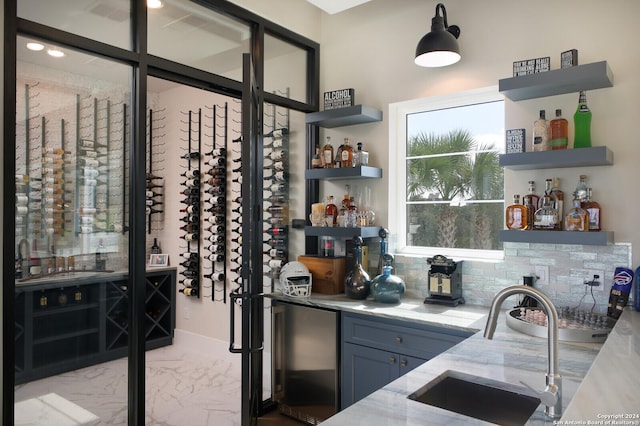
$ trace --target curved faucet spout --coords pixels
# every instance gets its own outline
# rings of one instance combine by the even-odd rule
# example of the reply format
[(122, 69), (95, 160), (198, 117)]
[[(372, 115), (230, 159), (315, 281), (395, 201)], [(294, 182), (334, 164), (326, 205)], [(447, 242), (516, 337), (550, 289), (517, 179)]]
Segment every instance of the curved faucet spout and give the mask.
[(561, 377), (558, 368), (558, 317), (557, 312), (552, 302), (544, 293), (530, 286), (516, 285), (504, 289), (497, 293), (492, 303), (488, 317), (484, 333), (484, 337), (488, 339), (492, 339), (496, 328), (498, 315), (502, 304), (505, 299), (516, 294), (523, 294), (528, 295), (538, 301), (544, 310), (547, 316), (548, 342), (548, 368), (546, 376), (546, 387), (545, 391), (541, 393), (541, 398), (546, 407), (545, 413), (550, 417), (555, 418), (561, 417), (562, 409)]

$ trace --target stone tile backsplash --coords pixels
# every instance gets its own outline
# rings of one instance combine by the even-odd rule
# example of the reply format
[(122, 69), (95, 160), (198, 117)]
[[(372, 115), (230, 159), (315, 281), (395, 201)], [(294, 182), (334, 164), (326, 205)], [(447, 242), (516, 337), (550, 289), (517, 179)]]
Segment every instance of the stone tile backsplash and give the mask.
[[(567, 306), (590, 310), (593, 306), (595, 311), (601, 313), (606, 312), (608, 300), (615, 268), (619, 266), (631, 267), (631, 244), (621, 243), (603, 246), (562, 245), (504, 242), (504, 259), (500, 261), (483, 261), (465, 260), (463, 264), (463, 295), (467, 303), (489, 306), (496, 292), (510, 285), (522, 284), (524, 275), (546, 275), (546, 280), (538, 280), (535, 286), (549, 296), (558, 307)], [(427, 275), (429, 268), (425, 257), (395, 254), (395, 274), (401, 277), (406, 282), (408, 291), (419, 297), (427, 297)], [(378, 249), (369, 253), (370, 265), (374, 270), (378, 257)], [(600, 286), (593, 287), (583, 284), (588, 280), (592, 280), (594, 275), (599, 275)]]

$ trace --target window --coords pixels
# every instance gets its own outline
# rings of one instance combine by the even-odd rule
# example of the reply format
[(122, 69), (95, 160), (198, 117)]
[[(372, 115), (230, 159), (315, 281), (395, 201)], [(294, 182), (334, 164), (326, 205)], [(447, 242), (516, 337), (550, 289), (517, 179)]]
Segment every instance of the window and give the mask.
[(398, 171), (390, 179), (390, 220), (398, 229), (397, 251), (409, 254), (443, 254), (451, 256), (475, 258), (502, 258), (502, 244), (499, 239), (499, 230), (503, 229), (504, 216), (503, 171), (497, 158), (504, 146), (504, 100), (495, 87), (477, 90), (399, 103), (390, 105), (390, 164)]

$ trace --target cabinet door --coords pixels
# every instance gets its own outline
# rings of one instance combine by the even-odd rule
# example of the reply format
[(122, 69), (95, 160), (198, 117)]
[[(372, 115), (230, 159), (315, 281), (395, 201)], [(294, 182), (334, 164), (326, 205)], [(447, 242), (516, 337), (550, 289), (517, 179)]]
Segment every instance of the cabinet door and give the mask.
[(427, 360), (423, 359), (404, 355), (399, 355), (399, 376), (402, 376), (412, 370), (424, 363)]
[(399, 356), (394, 353), (348, 343), (345, 343), (343, 347), (342, 362), (342, 369), (341, 410), (363, 398), (399, 377)]

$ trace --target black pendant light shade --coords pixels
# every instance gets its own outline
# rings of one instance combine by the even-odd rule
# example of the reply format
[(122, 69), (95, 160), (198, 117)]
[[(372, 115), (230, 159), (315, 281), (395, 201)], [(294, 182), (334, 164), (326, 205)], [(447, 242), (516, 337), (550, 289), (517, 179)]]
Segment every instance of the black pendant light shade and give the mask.
[[(436, 13), (432, 20), (431, 31), (421, 38), (418, 44), (414, 61), (416, 65), (427, 67), (438, 67), (450, 65), (459, 61), (461, 57), (457, 40), (460, 34), (460, 29), (457, 25), (448, 26), (447, 21), (446, 9), (442, 3), (436, 5)], [(439, 15), (441, 10), (442, 16)]]

